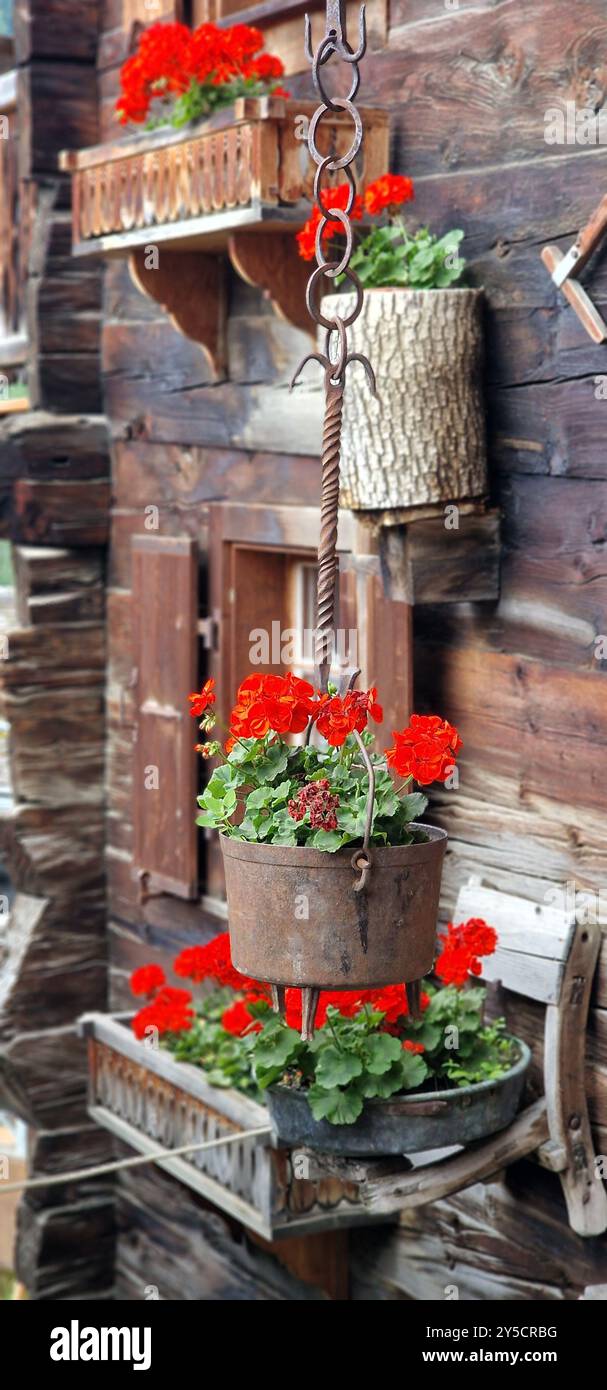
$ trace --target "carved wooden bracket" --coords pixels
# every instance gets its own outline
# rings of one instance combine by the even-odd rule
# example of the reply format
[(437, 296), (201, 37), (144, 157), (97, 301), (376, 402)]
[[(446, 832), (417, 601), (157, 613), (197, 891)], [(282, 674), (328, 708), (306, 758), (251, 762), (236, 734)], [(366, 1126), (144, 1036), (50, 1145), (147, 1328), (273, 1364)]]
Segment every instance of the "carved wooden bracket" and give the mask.
[[(169, 315), (176, 328), (203, 348), (216, 377), (224, 377), (227, 365), (226, 333), (227, 311), (227, 263), (224, 255), (196, 250), (178, 250), (160, 245), (134, 249), (129, 258), (130, 273), (137, 287), (156, 301)], [(304, 331), (312, 332), (305, 297), (308, 269), (298, 254), (293, 228), (285, 232), (241, 232), (232, 234), (226, 243), (229, 260), (238, 274), (250, 284), (260, 288), (282, 318)]]
[[(194, 250), (184, 251), (153, 247), (135, 249), (129, 257), (129, 269), (134, 282), (141, 291), (151, 297), (165, 309), (175, 326), (188, 337), (201, 345), (216, 375), (224, 375), (226, 366), (226, 326), (227, 308), (226, 265), (222, 257)], [(150, 249), (158, 252), (158, 262), (155, 269), (145, 263), (150, 260)]]
[(254, 233), (236, 232), (231, 234), (228, 241), (228, 253), (234, 269), (248, 283), (262, 289), (265, 296), (269, 298), (275, 311), (288, 322), (312, 335), (312, 327), (306, 304), (306, 288), (310, 269), (298, 253), (294, 228), (285, 233), (268, 231)]

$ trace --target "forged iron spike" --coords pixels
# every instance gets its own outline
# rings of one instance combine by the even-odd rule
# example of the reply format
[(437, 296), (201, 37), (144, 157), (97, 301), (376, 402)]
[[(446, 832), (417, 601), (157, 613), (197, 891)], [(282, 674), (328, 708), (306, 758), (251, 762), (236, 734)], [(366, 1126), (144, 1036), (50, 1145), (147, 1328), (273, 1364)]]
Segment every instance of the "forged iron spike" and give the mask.
[(348, 355), (345, 362), (345, 367), (355, 361), (360, 363), (364, 367), (367, 377), (372, 396), (379, 401), (376, 385), (376, 377), (372, 366), (368, 359), (361, 353), (355, 352)]
[(314, 352), (305, 356), (301, 361), (296, 369), (294, 374), (291, 380), (289, 390), (292, 391), (303, 369), (308, 362), (315, 361), (321, 365), (326, 375), (327, 371), (331, 371), (331, 364), (327, 358), (320, 353)]
[(366, 7), (363, 2), (359, 14), (359, 49), (346, 60), (352, 63), (358, 63), (365, 54), (366, 50), (367, 37), (366, 32)]
[(312, 47), (311, 34), (311, 20), (310, 15), (306, 13), (304, 20), (304, 41), (305, 55), (308, 62), (312, 64), (314, 60), (314, 55)]

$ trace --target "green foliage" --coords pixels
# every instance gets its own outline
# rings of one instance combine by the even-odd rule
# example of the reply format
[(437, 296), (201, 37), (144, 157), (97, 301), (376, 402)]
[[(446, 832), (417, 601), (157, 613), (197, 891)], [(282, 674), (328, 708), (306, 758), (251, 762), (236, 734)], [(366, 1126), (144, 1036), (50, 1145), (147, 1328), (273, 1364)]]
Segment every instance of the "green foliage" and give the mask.
[(153, 117), (147, 122), (145, 128), (151, 130), (169, 124), (177, 128), (181, 128), (191, 123), (209, 116), (217, 111), (233, 104), (239, 96), (267, 96), (271, 90), (268, 82), (254, 77), (240, 77), (230, 82), (214, 85), (209, 82), (203, 84), (193, 77), (188, 88), (173, 101), (168, 101), (163, 113)]
[[(224, 1013), (239, 997), (232, 988), (217, 988), (198, 1004), (196, 1018), (191, 1030), (164, 1036), (162, 1044), (178, 1059), (203, 1068), (210, 1082), (219, 1088), (232, 1087), (257, 1099), (268, 1086), (280, 1083), (303, 1091), (315, 1118), (335, 1124), (353, 1124), (360, 1115), (365, 1102), (412, 1091), (446, 1089), (498, 1078), (514, 1064), (517, 1054), (516, 1042), (504, 1035), (504, 1019), (486, 1025), (483, 1018), (484, 988), (428, 987), (430, 1002), (419, 1021), (401, 1018), (396, 1036), (383, 1030), (384, 1013), (365, 1004), (354, 1017), (344, 1017), (336, 1007), (328, 1006), (326, 1023), (317, 1030), (311, 1043), (302, 1040), (298, 1031), (288, 1026), (264, 999), (246, 1003), (249, 1012), (263, 1027), (238, 1037), (227, 1031), (220, 1022)], [(412, 1052), (402, 1045), (408, 1040), (423, 1046), (423, 1054)]]
[[(221, 988), (212, 992), (198, 1006), (196, 1020), (190, 1030), (166, 1036), (162, 1042), (177, 1059), (203, 1068), (211, 1084), (220, 1088), (232, 1087), (254, 1098), (259, 1098), (259, 1089), (253, 1070), (253, 1050), (257, 1034), (252, 1032), (241, 1037), (236, 1037), (225, 1030), (220, 1021), (224, 1011), (232, 1005), (237, 997), (231, 988)], [(269, 1006), (265, 1006), (265, 1013), (269, 1012)]]
[[(226, 763), (216, 769), (198, 803), (200, 810), (196, 823), (200, 826), (219, 829), (226, 835), (253, 842), (265, 841), (288, 846), (308, 845), (331, 853), (347, 845), (360, 846), (364, 835), (367, 795), (366, 773), (354, 740), (348, 740), (342, 748), (290, 747), (277, 737), (262, 739), (245, 738), (236, 742)], [(425, 838), (423, 831), (410, 829), (410, 824), (424, 813), (428, 800), (422, 792), (398, 794), (383, 757), (370, 753), (376, 777), (372, 845), (401, 845)], [(337, 830), (317, 829), (310, 825), (308, 817), (298, 823), (289, 814), (288, 805), (303, 785), (327, 778), (331, 794), (338, 795)]]
[[(326, 1025), (317, 1031), (312, 1043), (306, 1044), (278, 1018), (273, 1018), (256, 1038), (253, 1050), (256, 1077), (262, 1088), (281, 1080), (299, 1085), (309, 1077), (313, 1083), (305, 1088), (306, 1097), (316, 1119), (326, 1119), (335, 1124), (353, 1124), (360, 1114), (365, 1100), (372, 1098), (384, 1098), (422, 1083), (428, 1070), (422, 1057), (403, 1051), (401, 1040), (378, 1030), (384, 1015), (365, 1006), (354, 1018), (346, 1018), (329, 1005)], [(286, 1042), (279, 1051), (278, 1043), (281, 1032)], [(269, 1045), (265, 1041), (265, 1034), (269, 1034)]]
[(452, 230), (439, 239), (424, 227), (411, 235), (399, 217), (389, 225), (374, 227), (362, 240), (352, 256), (351, 264), (365, 288), (404, 287), (421, 289), (448, 288), (459, 280), (466, 264), (458, 253), (458, 248), (464, 234), (461, 230)]
[[(486, 1026), (483, 1021), (484, 988), (462, 989), (451, 986), (439, 989), (429, 987), (430, 1003), (418, 1021), (403, 1017), (396, 1036), (381, 1030), (385, 1014), (366, 1005), (351, 1019), (329, 1005), (326, 1024), (316, 1031), (313, 1041), (307, 1044), (277, 1016), (271, 1015), (260, 1033), (256, 1035), (252, 1048), (254, 1071), (261, 1090), (278, 1082), (303, 1090), (315, 1118), (335, 1124), (352, 1124), (360, 1117), (365, 1100), (380, 1099), (421, 1088), (434, 1090), (496, 1079), (512, 1066), (516, 1058), (516, 1042), (504, 1036), (504, 1020)], [(424, 1053), (413, 1052), (403, 1046), (406, 1040), (423, 1045)]]

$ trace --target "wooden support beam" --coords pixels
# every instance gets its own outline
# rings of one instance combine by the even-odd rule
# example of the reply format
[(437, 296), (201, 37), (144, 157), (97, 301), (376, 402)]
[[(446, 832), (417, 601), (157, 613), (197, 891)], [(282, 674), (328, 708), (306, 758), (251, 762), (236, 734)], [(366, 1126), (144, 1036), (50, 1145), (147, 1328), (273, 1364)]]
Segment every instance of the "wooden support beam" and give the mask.
[[(226, 370), (226, 320), (227, 310), (226, 267), (223, 257), (196, 251), (176, 251), (156, 246), (154, 231), (150, 229), (149, 246), (136, 248), (129, 257), (129, 268), (133, 281), (142, 292), (155, 300), (169, 315), (176, 328), (201, 345), (218, 380), (224, 377)], [(154, 249), (157, 253), (157, 267), (152, 267), (150, 253)]]
[(487, 1178), (517, 1160), (527, 1156), (547, 1140), (549, 1133), (545, 1099), (542, 1098), (522, 1112), (507, 1130), (466, 1149), (455, 1157), (396, 1174), (371, 1178), (360, 1186), (359, 1193), (365, 1208), (375, 1214), (409, 1210), (437, 1201)]
[[(443, 508), (440, 516), (414, 521), (407, 525), (381, 528), (379, 545), (382, 576), (387, 598), (412, 604), (472, 601), (496, 601), (499, 595), (500, 535), (500, 514), (498, 509), (479, 513), (456, 508), (454, 504)], [(458, 511), (456, 528), (448, 524), (454, 510)]]
[(275, 311), (288, 322), (313, 336), (313, 329), (306, 303), (306, 288), (309, 275), (309, 265), (299, 257), (294, 230), (286, 233), (258, 232), (235, 232), (228, 238), (228, 252), (232, 265), (239, 275), (249, 284), (262, 289), (265, 297), (269, 299)]

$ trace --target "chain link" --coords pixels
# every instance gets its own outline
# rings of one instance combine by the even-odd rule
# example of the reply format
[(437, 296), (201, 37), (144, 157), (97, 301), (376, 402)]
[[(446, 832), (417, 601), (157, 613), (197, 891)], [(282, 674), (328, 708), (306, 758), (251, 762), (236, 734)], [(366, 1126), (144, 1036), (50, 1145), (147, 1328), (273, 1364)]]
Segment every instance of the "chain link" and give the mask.
[[(326, 0), (326, 33), (313, 53), (311, 45), (311, 27), (309, 15), (305, 19), (306, 56), (311, 64), (314, 84), (321, 101), (310, 122), (307, 147), (317, 167), (314, 182), (314, 198), (320, 215), (315, 250), (317, 265), (310, 275), (306, 296), (308, 310), (314, 322), (325, 330), (325, 353), (314, 352), (307, 355), (296, 370), (291, 385), (295, 383), (304, 365), (313, 359), (324, 368), (325, 412), (321, 460), (322, 480), (320, 543), (318, 553), (318, 573), (316, 659), (320, 689), (326, 692), (334, 643), (335, 594), (338, 570), (337, 557), (337, 532), (342, 411), (346, 368), (355, 360), (365, 368), (372, 393), (377, 394), (372, 366), (362, 354), (348, 352), (347, 332), (362, 310), (363, 286), (350, 264), (353, 247), (352, 211), (356, 194), (353, 165), (361, 148), (363, 137), (362, 119), (354, 103), (360, 83), (359, 63), (366, 51), (365, 5), (361, 7), (359, 18), (359, 44), (354, 52), (346, 38), (346, 0)], [(355, 293), (354, 307), (348, 315), (328, 318), (322, 313), (319, 303), (319, 282), (324, 275), (330, 281), (345, 275)], [(346, 112), (352, 121), (353, 133), (349, 148), (344, 155), (323, 155), (317, 144), (319, 127), (325, 117)], [(323, 71), (333, 54), (352, 68), (350, 91), (346, 98), (330, 96), (323, 80)], [(325, 176), (342, 171), (349, 186), (345, 209), (330, 208), (324, 202)], [(332, 224), (345, 235), (345, 248), (340, 258), (325, 260), (322, 242), (326, 228)], [(333, 335), (337, 335), (336, 356), (331, 355)]]

